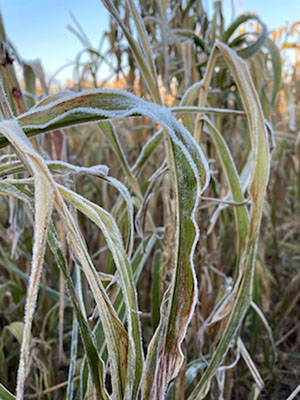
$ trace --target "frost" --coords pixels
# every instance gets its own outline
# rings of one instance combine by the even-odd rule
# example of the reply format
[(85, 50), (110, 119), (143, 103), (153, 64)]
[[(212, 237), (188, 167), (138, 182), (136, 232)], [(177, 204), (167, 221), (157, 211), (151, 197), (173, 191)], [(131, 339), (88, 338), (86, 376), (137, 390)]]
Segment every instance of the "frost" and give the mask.
[[(115, 221), (111, 214), (99, 206), (66, 188), (58, 185), (66, 198), (68, 198), (78, 209), (89, 217), (102, 231), (115, 262), (120, 278), (122, 290), (126, 307), (128, 324), (128, 338), (129, 342), (128, 357), (128, 364), (134, 366), (137, 361), (136, 357), (143, 359), (141, 347), (141, 330), (139, 320), (137, 316), (138, 311), (137, 302), (137, 296), (130, 264), (123, 245), (121, 234)], [(107, 325), (103, 316), (104, 311), (102, 306), (99, 307), (105, 334), (111, 338), (113, 334), (111, 325)], [(116, 350), (111, 347), (111, 340), (107, 340), (107, 344), (110, 355), (110, 359), (118, 361), (115, 354)], [(112, 181), (123, 193), (126, 196), (127, 189), (123, 190), (124, 189), (116, 179), (110, 178)], [(113, 379), (118, 373), (118, 364), (114, 364), (116, 369), (112, 374)], [(100, 280), (99, 285), (107, 296)], [(121, 351), (120, 343), (116, 343), (118, 349), (119, 346)], [(90, 285), (94, 285), (94, 282), (90, 282)], [(97, 281), (99, 279), (97, 274)]]
[(16, 400), (23, 400), (23, 395), (26, 371), (28, 362), (32, 321), (33, 321), (33, 316), (36, 306), (40, 277), (43, 263), (48, 226), (52, 212), (54, 199), (53, 190), (49, 185), (47, 169), (40, 155), (36, 152), (28, 139), (18, 124), (14, 119), (10, 121), (0, 121), (0, 128), (4, 135), (13, 145), (25, 164), (30, 166), (34, 176), (35, 184), (35, 210), (34, 237), (32, 255), (31, 270), (27, 294), (25, 307), (24, 328), (18, 372)]
[(82, 167), (71, 164), (67, 162), (59, 161), (48, 161), (47, 164), (50, 168), (51, 167), (55, 168), (56, 166), (65, 168), (66, 169), (70, 170), (74, 173), (79, 174), (88, 174), (104, 178), (106, 178), (109, 172), (109, 168), (105, 165), (96, 165), (89, 167)]
[(134, 210), (133, 206), (132, 199), (125, 185), (118, 180), (112, 177), (107, 177), (107, 179), (106, 180), (118, 190), (124, 199), (127, 205), (129, 223), (130, 225), (130, 234), (128, 250), (128, 256), (130, 260), (132, 254), (134, 241), (134, 225), (133, 221), (134, 215)]
[(123, 183), (116, 179), (112, 177), (108, 176), (109, 168), (104, 165), (96, 165), (89, 167), (82, 167), (71, 164), (66, 162), (60, 161), (50, 161), (46, 163), (53, 168), (57, 167), (62, 168), (69, 170), (74, 173), (79, 174), (88, 174), (103, 178), (107, 182), (118, 190), (124, 199), (126, 203), (128, 212), (128, 216), (130, 227), (129, 241), (128, 252), (128, 256), (131, 257), (132, 252), (133, 248), (134, 236), (134, 230), (133, 217), (134, 211), (133, 206), (132, 199), (126, 187)]

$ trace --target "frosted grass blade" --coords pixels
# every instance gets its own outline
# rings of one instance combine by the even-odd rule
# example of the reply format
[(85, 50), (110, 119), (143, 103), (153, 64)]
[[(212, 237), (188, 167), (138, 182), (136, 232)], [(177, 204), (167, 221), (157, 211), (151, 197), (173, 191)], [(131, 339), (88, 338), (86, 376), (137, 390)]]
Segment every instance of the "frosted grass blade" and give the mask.
[(9, 392), (1, 383), (0, 386), (0, 398), (3, 400), (16, 400), (16, 397)]
[[(66, 285), (79, 326), (82, 340), (85, 350), (85, 355), (88, 361), (89, 369), (93, 378), (94, 383), (99, 394), (105, 400), (109, 400), (109, 395), (105, 389), (104, 380), (104, 371), (105, 367), (102, 359), (98, 355), (94, 341), (95, 341), (94, 337), (86, 320), (85, 310), (83, 308), (80, 303), (80, 297), (76, 297), (76, 291), (62, 251), (61, 246), (53, 226), (50, 225), (50, 228), (48, 236), (48, 241), (52, 252), (64, 277)], [(78, 265), (74, 268), (78, 269)]]
[(35, 279), (33, 287), (33, 291), (27, 301), (30, 302), (29, 315), (29, 319), (25, 320), (24, 336), (26, 340), (23, 340), (18, 382), (17, 389), (17, 398), (21, 400), (23, 396), (26, 361), (28, 355), (29, 337), (33, 311), (34, 310), (37, 291), (40, 268), (43, 254), (48, 223), (51, 215), (50, 206), (52, 212), (53, 200), (55, 200), (55, 206), (65, 223), (66, 228), (69, 233), (68, 240), (81, 264), (94, 296), (102, 318), (106, 338), (110, 338), (107, 342), (111, 365), (113, 387), (116, 398), (122, 398), (125, 382), (127, 358), (127, 354), (128, 336), (122, 324), (114, 310), (100, 279), (88, 254), (84, 241), (74, 220), (57, 189), (56, 184), (47, 167), (44, 161), (33, 148), (29, 141), (18, 124), (16, 120), (11, 121), (2, 121), (0, 125), (0, 130), (12, 140), (21, 159), (30, 170), (33, 169), (37, 180), (36, 185), (40, 192), (37, 202), (43, 211), (35, 214), (40, 218), (44, 216), (43, 221), (37, 220), (38, 224), (34, 234), (38, 235), (38, 247), (33, 250)]
[(128, 256), (131, 257), (133, 247), (134, 237), (134, 229), (133, 214), (134, 212), (132, 199), (126, 187), (122, 182), (115, 178), (108, 175), (109, 168), (104, 165), (96, 165), (89, 167), (80, 167), (66, 162), (56, 161), (57, 162), (51, 161), (47, 163), (48, 167), (54, 170), (58, 170), (61, 172), (72, 172), (76, 174), (85, 175), (90, 175), (98, 177), (102, 179), (118, 190), (122, 197), (125, 201), (127, 208), (129, 225), (128, 244)]
[(26, 300), (23, 337), (22, 341), (17, 383), (16, 396), (17, 400), (22, 400), (24, 392), (25, 378), (27, 370), (30, 344), (31, 328), (37, 299), (40, 277), (43, 263), (48, 227), (52, 212), (54, 200), (54, 193), (48, 186), (47, 178), (45, 176), (44, 164), (42, 158), (36, 153), (31, 144), (16, 121), (2, 121), (0, 124), (0, 129), (15, 148), (17, 152), (33, 172), (35, 183), (35, 210), (34, 237), (30, 277)]
[(116, 223), (112, 216), (102, 208), (79, 195), (59, 185), (59, 190), (66, 200), (70, 202), (82, 212), (88, 216), (102, 230), (115, 261), (119, 273), (123, 295), (125, 302), (128, 327), (129, 346), (128, 350), (127, 369), (125, 392), (126, 397), (136, 398), (143, 369), (143, 357), (141, 335), (140, 325), (138, 317), (138, 312), (137, 297), (130, 265), (124, 248), (122, 245), (122, 238)]
[[(104, 387), (104, 364), (102, 359), (98, 357), (97, 351), (94, 342), (94, 338), (86, 319), (85, 311), (80, 304), (80, 298), (77, 298), (76, 293), (70, 273), (59, 241), (53, 225), (50, 223), (48, 234), (48, 243), (51, 250), (64, 277), (70, 300), (79, 323), (81, 336), (85, 350), (85, 354), (87, 358), (89, 367), (98, 393), (101, 394), (104, 400), (108, 400), (109, 396)], [(32, 194), (23, 189), (19, 183), (10, 184), (6, 181), (0, 183), (0, 192), (6, 195), (12, 196), (28, 203), (33, 208), (34, 204)], [(50, 293), (52, 296), (52, 291), (56, 294), (55, 299), (59, 301), (59, 294), (51, 289)], [(45, 290), (50, 290), (50, 288), (45, 288)]]
[[(237, 202), (243, 202), (244, 200), (243, 191), (241, 187), (238, 173), (231, 154), (229, 149), (223, 137), (208, 117), (204, 116), (202, 119), (205, 121), (209, 128), (209, 131), (215, 145), (222, 164), (223, 169), (226, 175), (227, 180), (229, 185), (233, 200)], [(246, 206), (240, 207), (234, 207), (233, 209), (235, 216), (237, 231), (238, 242), (237, 243), (237, 263), (239, 263), (240, 257), (242, 252), (245, 247), (248, 230), (248, 220), (249, 218)]]
[(221, 51), (238, 87), (247, 115), (251, 140), (253, 162), (249, 192), (252, 201), (250, 210), (249, 225), (246, 244), (240, 260), (239, 271), (239, 277), (235, 284), (234, 290), (238, 290), (237, 298), (233, 305), (228, 321), (221, 339), (207, 368), (189, 398), (189, 400), (203, 399), (208, 392), (211, 379), (230, 348), (246, 313), (251, 303), (252, 297), (253, 274), (255, 266), (257, 242), (262, 213), (262, 209), (269, 175), (270, 161), (268, 138), (261, 106), (248, 69), (246, 63), (233, 51), (227, 46), (220, 43), (214, 47), (214, 52)]

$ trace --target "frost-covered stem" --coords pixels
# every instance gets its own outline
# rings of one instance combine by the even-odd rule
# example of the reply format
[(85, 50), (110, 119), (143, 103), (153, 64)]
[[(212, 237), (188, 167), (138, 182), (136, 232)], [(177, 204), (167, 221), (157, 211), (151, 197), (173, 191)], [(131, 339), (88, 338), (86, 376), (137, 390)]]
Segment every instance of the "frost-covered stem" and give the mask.
[(177, 107), (169, 107), (169, 111), (176, 113), (195, 113), (197, 112), (202, 114), (206, 114), (211, 113), (223, 115), (233, 115), (241, 117), (246, 117), (246, 113), (244, 111), (227, 109), (223, 108), (204, 107), (184, 106), (179, 106)]
[(14, 117), (14, 116), (8, 101), (3, 85), (1, 78), (0, 81), (0, 105), (1, 119), (13, 119)]
[(25, 311), (24, 325), (17, 382), (16, 397), (17, 400), (23, 400), (26, 372), (29, 356), (31, 329), (33, 318), (36, 306), (40, 277), (43, 263), (46, 241), (46, 237), (53, 206), (53, 191), (48, 189), (47, 180), (43, 174), (43, 160), (34, 150), (32, 146), (16, 120), (7, 120), (0, 122), (1, 131), (4, 135), (14, 147), (17, 153), (25, 160), (34, 176), (35, 186), (35, 210), (34, 237), (30, 277), (26, 300)]
[[(25, 315), (23, 336), (20, 355), (20, 359), (18, 371), (18, 377), (17, 379), (18, 383), (16, 391), (16, 400), (23, 400), (24, 387), (29, 354), (31, 331), (32, 324), (36, 303), (40, 278), (45, 247), (45, 235), (40, 241), (39, 235), (40, 231), (35, 228), (34, 243), (30, 280), (28, 290), (28, 294), (25, 307)], [(36, 225), (39, 225), (39, 216), (36, 214)], [(38, 184), (35, 190), (39, 190)], [(42, 247), (43, 251), (39, 251)]]
[[(209, 86), (211, 81), (214, 70), (214, 67), (216, 62), (218, 50), (215, 44), (213, 48), (209, 58), (207, 66), (204, 77), (202, 81), (198, 102), (198, 107), (205, 107), (207, 99)], [(200, 119), (202, 118), (203, 114), (202, 112), (197, 114), (196, 119), (194, 133), (194, 137), (197, 143), (200, 143), (204, 121)]]
[[(58, 331), (59, 335), (58, 346), (59, 351), (58, 352), (59, 364), (61, 364), (64, 358), (63, 340), (64, 328), (64, 320), (65, 298), (65, 291), (64, 278), (62, 273), (60, 270), (59, 281), (59, 291), (60, 295), (59, 300), (59, 324)], [(66, 253), (66, 247), (63, 222), (60, 220), (58, 223), (58, 228), (59, 238), (62, 245), (62, 249), (65, 255)]]

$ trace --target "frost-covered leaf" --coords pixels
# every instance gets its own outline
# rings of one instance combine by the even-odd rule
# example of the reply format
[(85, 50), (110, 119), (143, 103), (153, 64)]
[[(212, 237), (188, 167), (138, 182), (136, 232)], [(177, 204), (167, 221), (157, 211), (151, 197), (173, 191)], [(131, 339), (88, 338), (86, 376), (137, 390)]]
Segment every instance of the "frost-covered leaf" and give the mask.
[(19, 400), (23, 399), (25, 377), (28, 361), (32, 321), (36, 305), (38, 290), (44, 255), (48, 227), (52, 212), (54, 200), (54, 192), (52, 187), (48, 185), (47, 170), (42, 159), (36, 152), (17, 122), (13, 120), (11, 121), (0, 121), (0, 127), (1, 131), (11, 143), (23, 161), (33, 173), (35, 182), (35, 212), (34, 237), (30, 279), (26, 299), (24, 325), (23, 335), (18, 373), (17, 390), (16, 398)]
[(3, 400), (16, 400), (15, 396), (10, 393), (1, 383), (0, 386), (0, 398)]
[(208, 366), (195, 388), (189, 397), (189, 400), (203, 399), (208, 392), (210, 386), (210, 382), (219, 365), (223, 360), (231, 346), (246, 313), (251, 303), (253, 279), (256, 257), (257, 242), (262, 214), (262, 209), (269, 175), (270, 159), (268, 139), (262, 111), (259, 100), (246, 63), (232, 50), (227, 46), (220, 43), (214, 47), (211, 57), (212, 61), (216, 59), (216, 52), (221, 52), (233, 76), (239, 90), (247, 116), (251, 140), (252, 158), (253, 158), (249, 193), (252, 201), (250, 210), (249, 221), (249, 226), (245, 245), (242, 251), (239, 266), (238, 276), (235, 283), (233, 290), (237, 295), (227, 322), (225, 329), (216, 349)]
[(128, 347), (127, 372), (126, 378), (125, 395), (128, 398), (135, 396), (138, 390), (141, 375), (143, 368), (143, 357), (140, 325), (138, 317), (138, 312), (137, 297), (131, 267), (129, 261), (122, 243), (122, 238), (116, 222), (110, 214), (102, 208), (81, 196), (64, 187), (59, 186), (59, 190), (66, 200), (70, 202), (83, 213), (87, 215), (93, 222), (97, 224), (102, 231), (105, 237), (112, 254), (119, 273), (124, 300), (125, 300), (129, 342)]
[[(85, 351), (85, 353), (93, 380), (98, 392), (101, 393), (104, 400), (108, 400), (109, 396), (104, 385), (104, 364), (102, 359), (98, 356), (95, 344), (95, 340), (87, 321), (86, 313), (79, 296), (77, 298), (76, 293), (70, 273), (68, 269), (67, 263), (65, 258), (53, 224), (50, 223), (48, 235), (48, 243), (57, 263), (64, 277), (70, 300), (79, 325), (81, 336)], [(31, 193), (22, 188), (20, 180), (17, 180), (12, 184), (7, 181), (0, 183), (0, 193), (15, 197), (30, 204), (32, 209), (34, 203)], [(46, 287), (45, 289), (55, 300), (59, 300), (59, 294), (52, 289)], [(9, 263), (9, 270), (16, 273), (16, 269), (8, 259), (5, 263)], [(26, 275), (20, 271), (17, 273), (22, 277)], [(15, 322), (15, 324), (21, 324), (23, 329), (23, 323), (19, 322)], [(103, 337), (103, 341), (105, 342), (105, 337)]]
[(13, 144), (19, 157), (29, 170), (33, 172), (35, 180), (35, 236), (33, 252), (31, 279), (29, 285), (25, 314), (25, 323), (18, 376), (17, 395), (18, 400), (23, 398), (26, 365), (28, 360), (29, 340), (33, 315), (36, 303), (37, 291), (43, 258), (48, 226), (54, 204), (64, 222), (68, 234), (68, 241), (74, 253), (80, 262), (90, 286), (102, 318), (105, 335), (107, 339), (108, 351), (110, 356), (112, 381), (115, 397), (121, 399), (125, 388), (125, 381), (127, 366), (127, 356), (128, 336), (112, 305), (87, 251), (86, 246), (77, 225), (65, 204), (58, 190), (55, 182), (45, 162), (32, 146), (16, 120), (10, 121), (1, 121), (0, 129)]
[(127, 206), (129, 225), (128, 255), (131, 257), (133, 246), (134, 237), (133, 208), (133, 202), (128, 190), (124, 184), (114, 177), (108, 176), (109, 168), (104, 165), (96, 165), (89, 167), (82, 167), (71, 164), (66, 162), (58, 161), (54, 162), (52, 161), (47, 163), (48, 167), (52, 170), (58, 170), (61, 172), (71, 172), (77, 174), (90, 175), (95, 176), (101, 178), (117, 189), (125, 201)]

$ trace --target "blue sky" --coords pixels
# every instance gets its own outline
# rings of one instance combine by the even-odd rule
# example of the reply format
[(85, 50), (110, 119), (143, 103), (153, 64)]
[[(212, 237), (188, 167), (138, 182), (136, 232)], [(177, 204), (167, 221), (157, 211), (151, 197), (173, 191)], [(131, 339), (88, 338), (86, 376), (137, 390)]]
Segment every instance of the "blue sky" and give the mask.
[[(79, 42), (72, 33), (67, 30), (67, 25), (72, 23), (70, 12), (71, 10), (87, 34), (92, 43), (97, 46), (103, 31), (107, 28), (108, 20), (108, 14), (100, 0), (0, 0), (0, 9), (2, 13), (7, 33), (23, 58), (29, 60), (41, 58), (46, 72), (51, 75), (62, 65), (73, 60), (77, 53), (82, 48)], [(256, 11), (263, 21), (267, 23), (269, 29), (277, 28), (284, 25), (288, 21), (293, 22), (300, 19), (300, 0), (235, 0), (237, 11)], [(223, 9), (228, 23), (231, 16), (231, 6), (232, 0), (223, 0)], [(60, 74), (60, 78), (71, 77), (71, 69), (69, 68)], [(211, 10), (213, 0), (203, 0), (203, 4)]]

